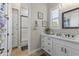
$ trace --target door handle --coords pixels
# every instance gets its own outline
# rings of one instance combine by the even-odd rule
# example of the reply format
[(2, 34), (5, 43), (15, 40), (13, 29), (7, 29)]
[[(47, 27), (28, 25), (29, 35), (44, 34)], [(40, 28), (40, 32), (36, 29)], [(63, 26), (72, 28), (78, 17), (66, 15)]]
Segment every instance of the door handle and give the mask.
[(0, 49), (0, 54), (2, 54), (4, 50), (4, 48)]

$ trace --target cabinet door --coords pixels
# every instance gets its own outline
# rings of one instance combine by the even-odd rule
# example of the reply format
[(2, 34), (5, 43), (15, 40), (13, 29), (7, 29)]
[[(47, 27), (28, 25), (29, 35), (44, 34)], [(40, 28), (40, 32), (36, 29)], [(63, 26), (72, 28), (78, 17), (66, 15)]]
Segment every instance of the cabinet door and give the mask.
[(79, 56), (79, 50), (76, 49), (71, 47), (66, 47), (68, 56)]
[(54, 52), (53, 52), (55, 56), (63, 56), (64, 54), (61, 49), (62, 49), (62, 47), (57, 45), (54, 45), (53, 48), (54, 48)]
[(52, 48), (53, 52), (52, 51), (53, 55), (58, 56), (67, 56), (67, 52), (66, 54), (64, 48), (65, 50), (65, 46), (59, 43), (53, 42), (53, 50)]

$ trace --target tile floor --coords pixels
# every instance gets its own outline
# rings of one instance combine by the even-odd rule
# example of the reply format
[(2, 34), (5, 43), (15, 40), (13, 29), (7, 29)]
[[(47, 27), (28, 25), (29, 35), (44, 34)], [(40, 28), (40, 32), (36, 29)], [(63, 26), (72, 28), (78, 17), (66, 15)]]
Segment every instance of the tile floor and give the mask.
[(40, 50), (30, 55), (31, 56), (48, 56), (50, 55), (43, 50)]

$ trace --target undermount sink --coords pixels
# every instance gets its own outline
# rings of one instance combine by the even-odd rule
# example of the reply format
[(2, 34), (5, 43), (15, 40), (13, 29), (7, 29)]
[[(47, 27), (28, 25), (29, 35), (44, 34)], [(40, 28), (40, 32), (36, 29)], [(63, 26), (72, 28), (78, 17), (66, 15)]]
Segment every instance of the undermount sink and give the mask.
[(62, 36), (62, 34), (61, 34), (51, 33), (53, 34), (49, 34), (51, 35)]
[(69, 40), (79, 40), (79, 35), (67, 34), (55, 33), (51, 33), (53, 34), (49, 34), (47, 35), (52, 35), (64, 38), (66, 39), (67, 38)]

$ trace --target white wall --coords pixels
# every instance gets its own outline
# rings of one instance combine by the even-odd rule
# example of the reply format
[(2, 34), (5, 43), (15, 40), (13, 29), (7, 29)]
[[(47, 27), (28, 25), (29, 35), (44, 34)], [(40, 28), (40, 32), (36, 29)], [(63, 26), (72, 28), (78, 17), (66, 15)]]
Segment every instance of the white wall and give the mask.
[[(39, 19), (38, 19), (37, 15), (38, 17), (38, 12), (42, 12), (44, 15), (44, 19), (43, 20), (48, 20), (47, 19), (47, 8), (46, 4), (39, 3), (37, 4), (32, 4), (31, 7), (31, 12), (32, 14), (31, 15), (32, 19), (31, 17), (32, 23), (32, 39), (31, 43), (32, 47), (32, 51), (36, 49), (40, 48), (41, 43), (40, 40), (40, 34), (43, 30), (44, 28), (42, 26), (42, 20), (41, 20)], [(35, 21), (39, 22), (38, 23), (38, 27), (35, 28), (37, 29), (34, 29), (35, 25), (34, 27), (35, 23)]]
[(62, 7), (61, 5), (62, 9), (62, 12), (73, 9), (79, 7), (79, 3), (62, 3)]

